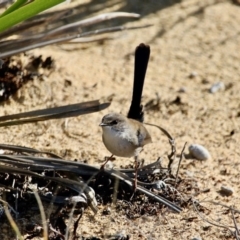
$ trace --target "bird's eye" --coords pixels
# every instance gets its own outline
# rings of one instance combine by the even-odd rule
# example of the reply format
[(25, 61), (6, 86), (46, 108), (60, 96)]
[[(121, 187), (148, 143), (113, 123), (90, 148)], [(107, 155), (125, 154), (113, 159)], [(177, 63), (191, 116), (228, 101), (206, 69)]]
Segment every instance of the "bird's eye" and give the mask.
[(112, 122), (111, 120), (111, 125), (116, 125), (117, 123), (116, 119), (115, 121), (114, 119)]

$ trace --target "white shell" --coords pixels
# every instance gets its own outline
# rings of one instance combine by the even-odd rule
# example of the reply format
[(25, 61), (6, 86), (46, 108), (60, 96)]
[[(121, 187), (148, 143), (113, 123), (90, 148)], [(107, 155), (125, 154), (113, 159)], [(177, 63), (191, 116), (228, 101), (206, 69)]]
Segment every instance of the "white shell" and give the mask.
[(209, 152), (206, 148), (201, 145), (197, 144), (191, 144), (189, 147), (189, 154), (193, 157), (198, 160), (206, 160), (211, 159), (211, 156)]

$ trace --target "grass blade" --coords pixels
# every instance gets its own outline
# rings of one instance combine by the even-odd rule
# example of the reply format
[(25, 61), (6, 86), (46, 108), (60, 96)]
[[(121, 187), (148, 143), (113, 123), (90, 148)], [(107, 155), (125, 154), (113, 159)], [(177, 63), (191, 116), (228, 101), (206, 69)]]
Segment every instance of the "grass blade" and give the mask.
[(0, 17), (0, 18), (6, 15), (7, 15), (12, 12), (16, 10), (22, 6), (23, 4), (27, 2), (27, 0), (18, 0), (8, 8)]
[(53, 119), (58, 119), (70, 117), (75, 117), (80, 115), (87, 114), (100, 111), (106, 108), (111, 104), (109, 103), (101, 103), (97, 100), (93, 100), (95, 101), (92, 101), (80, 103), (57, 107), (26, 112), (21, 113), (17, 114), (2, 116), (0, 118), (0, 127), (10, 126), (35, 122), (48, 120)]
[(32, 2), (0, 18), (0, 32), (2, 32), (7, 29), (27, 19), (36, 15), (41, 12), (50, 8), (56, 5), (65, 1), (66, 0), (47, 0), (49, 1), (43, 0), (36, 0)]

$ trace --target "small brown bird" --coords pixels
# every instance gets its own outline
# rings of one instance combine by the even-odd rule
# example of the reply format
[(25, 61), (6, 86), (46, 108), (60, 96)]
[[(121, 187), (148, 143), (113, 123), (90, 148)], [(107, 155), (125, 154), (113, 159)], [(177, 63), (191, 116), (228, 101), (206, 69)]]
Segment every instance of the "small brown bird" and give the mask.
[[(141, 43), (136, 49), (135, 54), (135, 59), (134, 82), (132, 100), (130, 108), (127, 117), (126, 117), (121, 114), (117, 113), (111, 113), (104, 116), (100, 125), (102, 128), (102, 139), (105, 146), (112, 155), (111, 157), (107, 158), (107, 160), (102, 166), (103, 169), (108, 160), (113, 160), (113, 156), (125, 157), (127, 158), (134, 157), (135, 161), (135, 173), (134, 192), (137, 188), (137, 180), (138, 160), (138, 156), (141, 151), (145, 145), (152, 142), (150, 134), (146, 128), (143, 123), (144, 115), (142, 109), (141, 103), (141, 99), (145, 76), (147, 68), (149, 58), (150, 54), (150, 47)], [(178, 212), (181, 210), (179, 207), (165, 199), (164, 197), (159, 197), (162, 203), (167, 206), (173, 210)]]
[(100, 125), (102, 128), (103, 132), (102, 136), (103, 142), (106, 147), (112, 154), (102, 166), (103, 169), (108, 160), (112, 160), (114, 155), (121, 157), (134, 157), (135, 161), (136, 176), (135, 177), (135, 188), (137, 180), (138, 156), (143, 148), (143, 146), (151, 142), (152, 142), (151, 137), (145, 126), (142, 124), (144, 115), (142, 110), (141, 101), (143, 86), (148, 63), (150, 54), (150, 47), (144, 44), (141, 44), (136, 48), (135, 55), (134, 82), (132, 100), (128, 115), (127, 117), (117, 113), (111, 113), (104, 116)]
[(121, 157), (133, 157), (137, 158), (138, 155), (141, 151), (143, 146), (151, 142), (151, 137), (149, 133), (145, 127), (142, 123), (133, 119), (128, 118), (120, 114), (116, 113), (111, 113), (104, 116), (100, 125), (103, 131), (102, 138), (104, 144), (108, 150), (113, 155)]

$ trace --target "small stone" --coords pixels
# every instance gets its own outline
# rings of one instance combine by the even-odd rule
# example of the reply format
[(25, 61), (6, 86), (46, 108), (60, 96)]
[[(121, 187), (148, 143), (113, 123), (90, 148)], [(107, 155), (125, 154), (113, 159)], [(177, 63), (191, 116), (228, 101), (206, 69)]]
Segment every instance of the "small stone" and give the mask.
[(156, 190), (161, 190), (166, 188), (167, 186), (165, 182), (161, 180), (158, 180), (158, 182), (157, 180), (153, 186), (153, 188), (158, 189)]
[(201, 145), (197, 144), (191, 144), (189, 147), (189, 154), (187, 158), (189, 158), (189, 156), (201, 161), (211, 159), (211, 156), (209, 152), (206, 148)]
[(190, 240), (202, 240), (202, 238), (200, 237), (194, 237)]
[(225, 196), (231, 196), (234, 192), (233, 188), (232, 188), (228, 186), (221, 186), (221, 188), (220, 193)]
[(192, 78), (190, 79), (197, 77), (198, 75), (198, 73), (194, 71), (189, 74), (189, 78)]
[(187, 91), (185, 87), (181, 87), (178, 91), (180, 93), (186, 93), (186, 91)]
[(215, 93), (219, 91), (220, 90), (224, 90), (225, 88), (225, 86), (223, 82), (216, 82), (218, 83), (214, 83), (209, 90), (210, 93)]
[(104, 207), (102, 214), (105, 215), (110, 215), (111, 213), (111, 208), (110, 207), (106, 207), (105, 209)]

